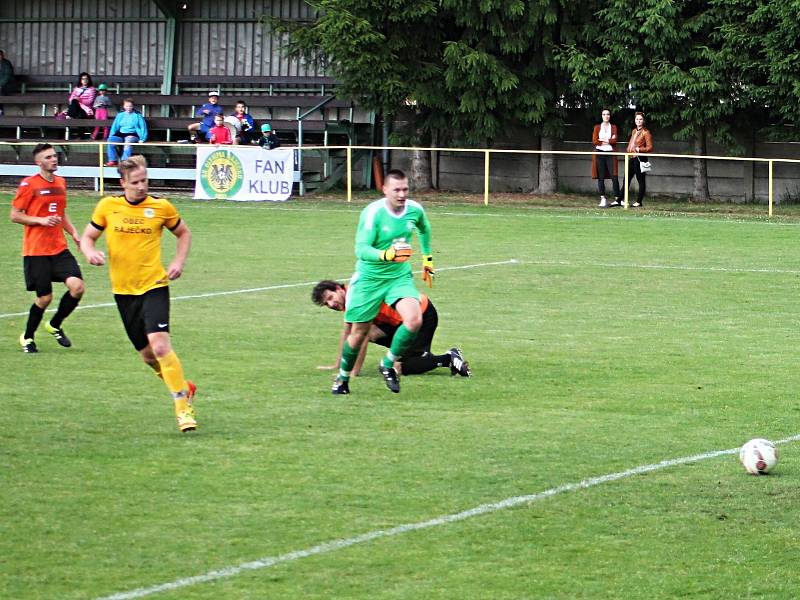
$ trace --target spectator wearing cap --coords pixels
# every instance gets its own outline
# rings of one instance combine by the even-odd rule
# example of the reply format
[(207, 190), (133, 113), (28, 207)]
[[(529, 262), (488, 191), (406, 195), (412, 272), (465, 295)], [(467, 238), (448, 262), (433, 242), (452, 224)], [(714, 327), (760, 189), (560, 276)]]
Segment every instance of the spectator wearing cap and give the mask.
[(219, 99), (219, 92), (216, 90), (210, 90), (208, 96), (208, 102), (202, 105), (197, 111), (195, 116), (203, 119), (200, 123), (194, 123), (188, 126), (190, 134), (190, 142), (197, 142), (197, 132), (199, 131), (204, 140), (208, 141), (209, 130), (215, 126), (214, 117), (219, 114), (224, 116), (222, 107), (218, 105)]
[[(95, 98), (93, 105), (95, 115), (94, 116), (96, 120), (108, 120), (108, 110), (112, 105), (111, 99), (107, 94), (107, 84), (101, 83), (97, 88), (98, 94)], [(97, 140), (101, 127), (97, 127), (95, 127), (91, 135), (91, 140)], [(101, 139), (106, 140), (109, 134), (109, 127), (104, 127)]]
[(263, 148), (271, 150), (280, 147), (280, 142), (278, 137), (272, 129), (270, 124), (263, 124), (261, 127), (261, 136), (258, 143)]

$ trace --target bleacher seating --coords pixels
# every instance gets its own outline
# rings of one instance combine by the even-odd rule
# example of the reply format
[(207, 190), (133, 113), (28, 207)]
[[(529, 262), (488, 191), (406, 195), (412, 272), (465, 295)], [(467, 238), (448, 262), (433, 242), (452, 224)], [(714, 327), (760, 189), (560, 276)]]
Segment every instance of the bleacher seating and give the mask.
[[(31, 92), (46, 92), (60, 90), (69, 93), (75, 86), (77, 82), (77, 74), (68, 76), (62, 75), (31, 75), (17, 73), (15, 79), (21, 95)], [(158, 76), (143, 76), (139, 75), (119, 76), (92, 75), (94, 85), (105, 83), (110, 90), (118, 93), (122, 90), (131, 91), (161, 91), (162, 77)]]

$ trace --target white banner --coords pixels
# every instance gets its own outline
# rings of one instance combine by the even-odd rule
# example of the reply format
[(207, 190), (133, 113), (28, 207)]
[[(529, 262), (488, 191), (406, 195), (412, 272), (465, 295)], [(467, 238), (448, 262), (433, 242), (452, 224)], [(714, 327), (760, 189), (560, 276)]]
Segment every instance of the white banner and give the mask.
[(291, 196), (294, 174), (294, 151), (290, 149), (265, 150), (259, 147), (247, 146), (225, 146), (204, 145), (197, 146), (195, 199), (226, 199), (240, 201), (285, 201)]

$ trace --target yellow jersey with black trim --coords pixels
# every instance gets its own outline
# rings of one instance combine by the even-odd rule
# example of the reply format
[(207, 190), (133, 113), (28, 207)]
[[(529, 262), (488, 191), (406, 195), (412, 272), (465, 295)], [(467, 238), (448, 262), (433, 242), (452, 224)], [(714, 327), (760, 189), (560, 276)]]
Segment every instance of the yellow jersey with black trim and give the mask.
[(109, 263), (109, 273), (114, 294), (141, 295), (152, 289), (168, 285), (167, 273), (161, 262), (161, 238), (164, 226), (173, 231), (181, 222), (179, 212), (169, 201), (148, 196), (139, 203), (131, 203), (123, 196), (103, 197), (96, 206), (91, 218), (91, 224), (97, 229), (105, 232)]

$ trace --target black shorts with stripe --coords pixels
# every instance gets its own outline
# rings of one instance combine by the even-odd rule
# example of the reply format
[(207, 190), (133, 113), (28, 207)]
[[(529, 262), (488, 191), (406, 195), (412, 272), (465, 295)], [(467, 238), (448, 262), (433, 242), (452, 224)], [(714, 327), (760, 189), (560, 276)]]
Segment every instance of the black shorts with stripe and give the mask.
[[(405, 357), (419, 356), (430, 351), (434, 334), (438, 326), (438, 314), (433, 303), (429, 301), (428, 306), (423, 315), (422, 325), (412, 346), (406, 354)], [(375, 324), (385, 335), (373, 342), (384, 347), (390, 347), (393, 338), (399, 326), (394, 326), (386, 324)]]
[(114, 297), (128, 337), (136, 350), (140, 351), (150, 344), (146, 334), (158, 332), (169, 332), (170, 297), (168, 287), (164, 286), (147, 291), (140, 295), (115, 294)]
[(82, 272), (75, 258), (69, 250), (65, 249), (58, 254), (49, 256), (23, 256), (23, 267), (26, 286), (27, 291), (35, 291), (38, 298), (52, 294), (52, 282), (65, 282), (67, 278), (72, 277), (82, 279)]

